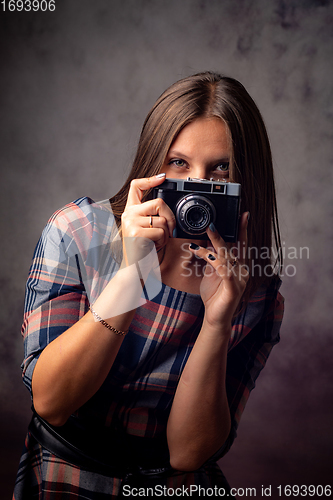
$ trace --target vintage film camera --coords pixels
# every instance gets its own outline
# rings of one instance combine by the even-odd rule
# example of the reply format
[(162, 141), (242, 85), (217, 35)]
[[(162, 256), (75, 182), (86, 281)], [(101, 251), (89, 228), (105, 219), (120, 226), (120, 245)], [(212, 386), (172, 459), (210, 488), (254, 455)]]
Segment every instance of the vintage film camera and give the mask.
[(208, 237), (205, 231), (211, 222), (215, 225), (216, 229), (226, 242), (236, 242), (238, 239), (238, 228), (240, 205), (241, 185), (236, 183), (191, 178), (183, 179), (178, 179), (168, 178), (160, 185), (153, 190), (153, 198), (162, 198), (168, 205), (175, 215), (176, 221), (176, 230), (174, 236), (178, 238), (195, 239), (207, 240)]

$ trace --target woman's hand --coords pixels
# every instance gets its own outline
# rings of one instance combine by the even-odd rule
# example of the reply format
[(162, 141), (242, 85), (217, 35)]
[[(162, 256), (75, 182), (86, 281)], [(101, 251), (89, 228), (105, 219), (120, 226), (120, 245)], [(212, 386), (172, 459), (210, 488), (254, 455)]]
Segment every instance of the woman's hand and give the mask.
[[(193, 253), (207, 262), (205, 274), (201, 282), (200, 293), (205, 306), (205, 315), (202, 327), (185, 366), (177, 387), (167, 425), (167, 434), (171, 465), (176, 469), (185, 470), (194, 470), (198, 468), (222, 446), (229, 434), (231, 426), (231, 420), (226, 389), (226, 371), (228, 346), (231, 333), (231, 320), (244, 291), (249, 276), (240, 256), (236, 257), (231, 245), (227, 245), (216, 231), (207, 230), (214, 250), (204, 248), (190, 249)], [(241, 218), (239, 237), (240, 248), (246, 248), (247, 238), (247, 212)]]
[(173, 213), (166, 203), (162, 199), (158, 198), (141, 203), (144, 191), (157, 186), (165, 180), (165, 174), (160, 174), (153, 177), (147, 178), (134, 179), (131, 183), (125, 208), (121, 221), (123, 238), (142, 238), (154, 242), (157, 251), (167, 244), (169, 237), (171, 237), (175, 226), (175, 218)]
[[(100, 321), (96, 321), (90, 310), (79, 320), (46, 346), (37, 361), (32, 380), (32, 389), (36, 411), (52, 425), (63, 425), (71, 414), (88, 401), (99, 389), (104, 382), (113, 364), (125, 336), (109, 331)], [(161, 245), (165, 244), (174, 228), (173, 214), (167, 205), (160, 199), (153, 200), (141, 203), (143, 191), (158, 185), (164, 180), (164, 176), (147, 179), (137, 179), (132, 182), (122, 222), (122, 227), (125, 238), (133, 237), (137, 241), (147, 241), (152, 244)], [(142, 293), (142, 287), (137, 278), (137, 267), (126, 265), (126, 268), (115, 274), (94, 304), (94, 310), (108, 323), (121, 332), (129, 328)], [(140, 245), (124, 245), (133, 252), (130, 257), (141, 260), (143, 252)], [(140, 265), (141, 275), (148, 265), (141, 261)], [(160, 217), (153, 217), (153, 227), (149, 228), (150, 216), (158, 215)], [(146, 252), (147, 248), (142, 249)]]
[(225, 243), (217, 231), (206, 230), (213, 247), (213, 251), (202, 247), (196, 250), (190, 247), (190, 249), (193, 253), (207, 262), (203, 278), (200, 287), (201, 296), (205, 306), (205, 320), (209, 326), (221, 329), (221, 326), (227, 326), (231, 324), (231, 320), (245, 290), (249, 275), (242, 258), (237, 253), (238, 248), (242, 250), (244, 255), (246, 255), (247, 243), (247, 235), (248, 213), (244, 213), (241, 218), (239, 236), (239, 247)]

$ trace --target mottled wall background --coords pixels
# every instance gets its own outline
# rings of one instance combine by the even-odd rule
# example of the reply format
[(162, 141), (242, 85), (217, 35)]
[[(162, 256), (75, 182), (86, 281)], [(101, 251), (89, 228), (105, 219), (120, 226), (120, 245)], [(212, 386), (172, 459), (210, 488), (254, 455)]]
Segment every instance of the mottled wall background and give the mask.
[(276, 485), (330, 484), (332, 480), (332, 293), (332, 74), (333, 2), (328, 0), (56, 0), (56, 12), (1, 12), (0, 24), (1, 174), (1, 353), (0, 380), (1, 402), (1, 498), (9, 498), (30, 414), (30, 398), (21, 381), (20, 368), (23, 352), (20, 334), (25, 280), (34, 247), (48, 217), (58, 208), (78, 197), (89, 194), (95, 200), (107, 198), (119, 188), (126, 177), (144, 117), (159, 94), (175, 80), (197, 71), (213, 69), (241, 80), (259, 105), (267, 125), (273, 148), (283, 238), (287, 265), (282, 291), (286, 298), (286, 313), (279, 346), (275, 348), (245, 411), (234, 447), (220, 464), (234, 487), (257, 487), (257, 496), (261, 497), (261, 485), (272, 486), (272, 498), (277, 498)]

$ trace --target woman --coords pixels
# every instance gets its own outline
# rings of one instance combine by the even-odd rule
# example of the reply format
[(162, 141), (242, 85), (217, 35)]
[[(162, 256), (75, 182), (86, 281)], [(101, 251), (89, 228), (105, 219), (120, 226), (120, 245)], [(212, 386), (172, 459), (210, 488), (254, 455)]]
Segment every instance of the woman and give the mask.
[[(88, 198), (77, 200), (55, 214), (49, 221), (37, 246), (28, 281), (23, 332), (25, 343), (24, 380), (32, 394), (35, 415), (29, 429), (15, 487), (14, 498), (45, 498), (56, 490), (56, 498), (111, 498), (137, 496), (140, 488), (175, 488), (191, 488), (192, 497), (198, 487), (221, 488), (230, 494), (228, 484), (216, 463), (230, 448), (246, 401), (272, 348), (278, 342), (284, 302), (279, 292), (280, 281), (275, 272), (281, 261), (271, 262), (271, 249), (273, 244), (279, 257), (280, 242), (271, 154), (265, 127), (256, 106), (240, 82), (207, 71), (184, 79), (165, 91), (151, 110), (144, 124), (132, 170), (124, 186), (109, 202), (96, 204)], [(207, 230), (208, 240), (186, 240), (174, 237), (176, 224), (174, 213), (162, 199), (153, 197), (152, 190), (168, 178), (184, 179), (188, 177), (240, 183), (242, 187), (241, 215), (237, 248), (225, 243), (212, 223)], [(156, 287), (156, 274), (161, 277), (160, 287)], [(156, 269), (155, 249), (159, 264)]]

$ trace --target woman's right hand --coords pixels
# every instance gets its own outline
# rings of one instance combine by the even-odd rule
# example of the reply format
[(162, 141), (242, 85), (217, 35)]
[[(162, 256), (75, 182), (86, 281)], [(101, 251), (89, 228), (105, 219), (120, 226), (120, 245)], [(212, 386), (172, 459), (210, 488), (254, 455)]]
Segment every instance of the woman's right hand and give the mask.
[[(102, 385), (110, 370), (122, 343), (124, 336), (111, 332), (89, 312), (46, 346), (37, 361), (32, 380), (35, 410), (46, 420), (53, 425), (63, 425), (71, 414), (88, 401)], [(154, 177), (133, 180), (129, 192), (126, 207), (122, 217), (122, 229), (125, 242), (126, 253), (130, 249), (130, 257), (139, 265), (143, 279), (153, 259), (142, 260), (156, 243), (157, 250), (166, 244), (175, 226), (174, 214), (162, 199), (158, 199), (142, 202), (143, 193), (148, 189), (157, 186), (163, 182), (165, 176)], [(130, 262), (125, 262), (125, 268), (114, 276), (94, 303), (94, 309), (100, 317), (119, 331), (126, 331), (129, 327), (142, 293), (142, 284), (137, 278), (137, 266), (128, 266)], [(153, 216), (153, 227), (149, 227), (150, 216)]]
[(126, 205), (121, 220), (122, 234), (124, 238), (142, 238), (154, 242), (157, 251), (167, 244), (169, 237), (171, 237), (176, 224), (175, 217), (168, 205), (160, 198), (153, 199), (142, 203), (142, 200), (144, 192), (161, 184), (165, 179), (165, 174), (160, 174), (152, 177), (136, 179), (132, 180), (129, 191)]

